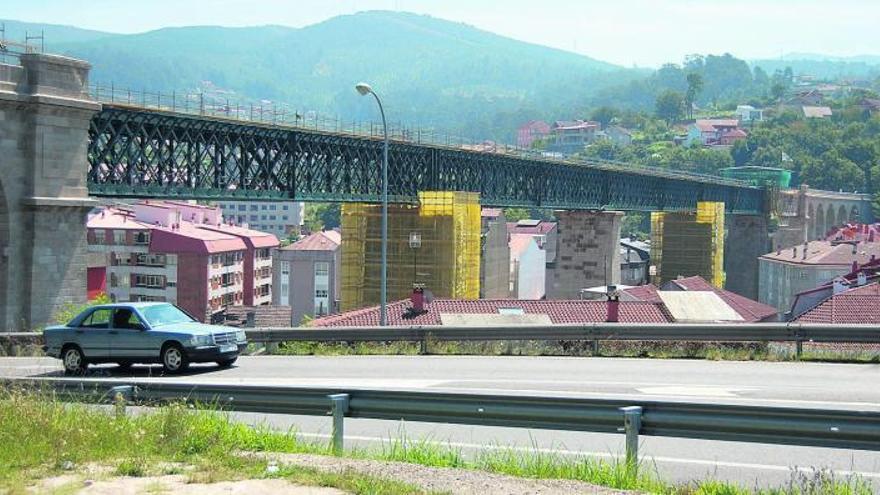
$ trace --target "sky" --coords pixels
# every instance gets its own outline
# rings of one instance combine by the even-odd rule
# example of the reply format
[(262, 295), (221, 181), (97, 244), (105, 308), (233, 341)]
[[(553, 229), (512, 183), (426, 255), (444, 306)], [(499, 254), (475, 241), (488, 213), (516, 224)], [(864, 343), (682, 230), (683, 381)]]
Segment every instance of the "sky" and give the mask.
[(147, 1), (99, 0), (0, 0), (0, 15), (7, 19), (68, 25), (118, 33), (133, 33), (174, 26), (202, 25), (247, 26), (272, 24), (297, 27), (313, 24), (335, 16), (366, 10), (402, 10), (465, 23), (508, 37), (571, 51), (625, 66), (655, 67), (667, 62), (679, 62), (690, 53), (730, 53), (744, 59), (776, 58), (789, 53), (817, 53), (836, 56), (880, 54), (880, 0), (495, 0), (151, 0)]

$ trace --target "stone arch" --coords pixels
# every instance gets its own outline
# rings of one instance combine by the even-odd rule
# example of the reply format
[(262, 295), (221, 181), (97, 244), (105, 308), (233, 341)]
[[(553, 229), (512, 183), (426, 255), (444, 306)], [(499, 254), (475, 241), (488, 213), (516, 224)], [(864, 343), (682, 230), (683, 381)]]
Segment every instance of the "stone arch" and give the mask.
[(816, 212), (812, 203), (808, 203), (808, 218), (807, 231), (808, 229), (807, 238), (808, 240), (812, 240), (816, 238), (817, 235), (816, 230)]
[(816, 230), (813, 239), (824, 237), (825, 232), (827, 232), (826, 219), (824, 206), (821, 204), (817, 205), (815, 226)]
[(10, 245), (10, 214), (6, 197), (2, 182), (0, 182), (0, 325), (3, 325), (0, 331), (4, 331), (8, 323), (7, 318), (9, 301), (8, 294), (8, 289)]
[(836, 226), (842, 226), (847, 223), (848, 223), (849, 219), (845, 205), (842, 204), (838, 209), (837, 221)]

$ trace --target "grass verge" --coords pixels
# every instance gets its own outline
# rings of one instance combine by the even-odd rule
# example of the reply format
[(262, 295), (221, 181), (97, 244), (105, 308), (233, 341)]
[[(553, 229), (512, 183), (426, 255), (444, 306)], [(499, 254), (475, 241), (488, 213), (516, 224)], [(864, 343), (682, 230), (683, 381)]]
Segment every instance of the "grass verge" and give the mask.
[[(354, 472), (330, 473), (299, 466), (272, 466), (265, 456), (242, 455), (247, 453), (262, 452), (328, 454), (328, 446), (298, 439), (294, 431), (279, 432), (263, 427), (252, 427), (233, 421), (227, 413), (192, 409), (181, 405), (166, 405), (139, 415), (114, 415), (110, 411), (85, 405), (63, 403), (53, 398), (12, 391), (0, 393), (0, 464), (0, 493), (23, 493), (38, 480), (88, 464), (97, 464), (116, 467), (108, 474), (135, 477), (168, 474), (186, 474), (191, 482), (208, 483), (226, 480), (281, 477), (300, 484), (334, 487), (357, 494), (385, 493), (396, 494), (423, 493), (418, 487)], [(870, 485), (857, 477), (840, 478), (827, 471), (794, 472), (788, 486), (770, 490), (751, 490), (733, 484), (709, 480), (680, 485), (663, 482), (647, 464), (635, 472), (622, 463), (583, 457), (576, 458), (534, 451), (494, 448), (467, 457), (458, 449), (425, 440), (411, 442), (402, 431), (396, 439), (391, 439), (378, 450), (360, 450), (348, 452), (348, 456), (419, 464), (428, 466), (473, 469), (530, 478), (552, 478), (577, 480), (613, 488), (672, 495), (735, 495), (753, 493), (764, 495), (808, 495), (830, 493), (841, 495), (866, 495), (872, 493)]]

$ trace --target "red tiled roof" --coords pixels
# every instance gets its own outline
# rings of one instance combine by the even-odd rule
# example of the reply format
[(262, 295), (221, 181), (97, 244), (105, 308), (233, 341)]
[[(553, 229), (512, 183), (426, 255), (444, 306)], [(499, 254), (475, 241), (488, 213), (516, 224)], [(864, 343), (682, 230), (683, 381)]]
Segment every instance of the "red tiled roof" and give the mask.
[[(553, 324), (602, 323), (607, 319), (607, 305), (606, 301), (584, 300), (506, 300), (502, 299), (466, 300), (437, 299), (427, 307), (428, 312), (412, 319), (404, 319), (403, 314), (411, 305), (409, 300), (396, 301), (388, 305), (388, 324), (392, 326), (429, 326), (441, 324), (440, 314), (499, 314), (499, 309), (520, 308), (526, 314), (546, 314)], [(663, 304), (635, 301), (620, 301), (619, 306), (619, 320), (623, 323), (668, 323), (674, 320)], [(312, 322), (313, 326), (324, 327), (376, 326), (379, 322), (379, 306), (361, 309), (317, 319)]]
[(339, 246), (341, 242), (340, 232), (332, 231), (326, 231), (316, 232), (299, 240), (292, 244), (280, 249), (295, 251), (335, 251)]
[(657, 287), (651, 284), (647, 285), (637, 286), (623, 289), (623, 292), (636, 299), (641, 301), (657, 303), (662, 303), (662, 300), (659, 296)]
[(880, 284), (875, 283), (843, 291), (830, 297), (820, 304), (793, 320), (800, 323), (856, 324), (880, 324)]

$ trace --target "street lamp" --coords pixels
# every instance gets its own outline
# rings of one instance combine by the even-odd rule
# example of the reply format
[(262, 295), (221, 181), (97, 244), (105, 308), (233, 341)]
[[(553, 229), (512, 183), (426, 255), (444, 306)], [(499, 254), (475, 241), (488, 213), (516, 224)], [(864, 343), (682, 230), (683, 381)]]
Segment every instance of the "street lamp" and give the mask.
[(409, 246), (413, 253), (413, 288), (417, 287), (416, 283), (417, 279), (417, 259), (416, 254), (417, 250), (421, 247), (421, 237), (420, 233), (416, 232), (411, 232), (409, 235)]
[(388, 148), (389, 144), (386, 120), (383, 107), (381, 101), (369, 84), (363, 82), (356, 84), (356, 89), (360, 95), (364, 96), (372, 94), (378, 105), (382, 119), (384, 138), (382, 173), (382, 203), (381, 226), (381, 266), (380, 289), (380, 326), (385, 326), (387, 322), (387, 239), (388, 207)]

